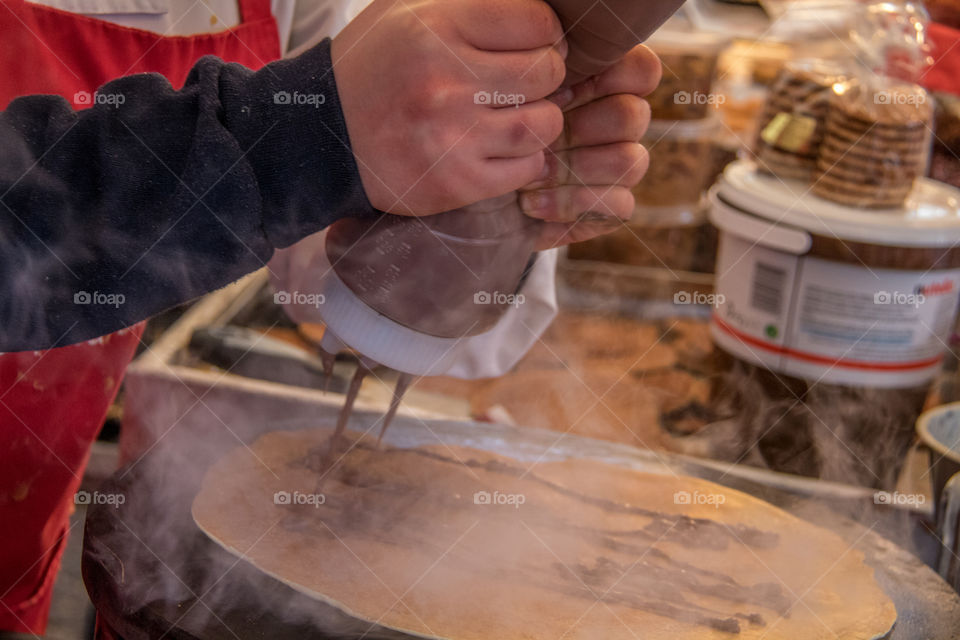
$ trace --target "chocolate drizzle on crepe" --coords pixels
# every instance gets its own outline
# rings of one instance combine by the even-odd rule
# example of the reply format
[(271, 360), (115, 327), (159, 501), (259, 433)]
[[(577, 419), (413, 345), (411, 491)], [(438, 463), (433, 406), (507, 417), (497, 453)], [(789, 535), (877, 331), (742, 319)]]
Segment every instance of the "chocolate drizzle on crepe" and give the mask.
[[(759, 549), (773, 549), (780, 543), (778, 534), (743, 525), (729, 525), (708, 519), (656, 511), (576, 491), (517, 466), (498, 460), (459, 460), (430, 450), (389, 448), (380, 449), (360, 439), (349, 445), (373, 455), (423, 457), (440, 463), (461, 466), (533, 482), (557, 494), (609, 512), (641, 516), (651, 521), (642, 528), (631, 530), (608, 530), (567, 522), (548, 509), (529, 504), (524, 507), (524, 521), (547, 528), (561, 527), (582, 537), (598, 553), (591, 563), (557, 563), (551, 567), (528, 565), (494, 568), (485, 563), (458, 556), (457, 560), (482, 573), (498, 572), (498, 578), (526, 583), (580, 598), (624, 606), (730, 633), (740, 633), (742, 622), (765, 627), (765, 618), (756, 612), (728, 614), (691, 602), (684, 593), (698, 594), (737, 604), (761, 607), (786, 617), (792, 604), (779, 584), (770, 583), (743, 585), (730, 576), (673, 559), (655, 545), (667, 542), (708, 551), (723, 551), (732, 542)], [(378, 474), (377, 465), (356, 465), (346, 455), (329, 478), (343, 486), (363, 490), (369, 500), (328, 500), (318, 509), (291, 511), (280, 523), (284, 528), (324, 537), (362, 535), (393, 546), (430, 549), (435, 546), (421, 530), (402, 526), (407, 504), (424, 499), (429, 488), (401, 484), (394, 475), (387, 479)], [(463, 500), (448, 494), (442, 490), (429, 495), (439, 508), (463, 509)], [(320, 458), (314, 451), (293, 464), (314, 470)], [(603, 550), (638, 558), (628, 566), (603, 555)], [(379, 505), (384, 501), (392, 507), (371, 512), (370, 503)]]
[[(744, 525), (725, 525), (712, 520), (650, 510), (639, 506), (615, 502), (608, 499), (579, 492), (541, 477), (529, 470), (497, 460), (481, 461), (473, 459), (462, 460), (448, 457), (432, 451), (421, 449), (386, 448), (379, 452), (383, 454), (415, 455), (425, 457), (441, 462), (529, 480), (546, 487), (559, 494), (605, 510), (609, 512), (643, 516), (652, 519), (644, 530), (656, 538), (690, 546), (715, 550), (724, 550), (731, 540), (757, 549), (773, 549), (779, 544), (779, 534)], [(340, 481), (357, 486), (362, 482), (375, 482), (374, 477), (369, 476), (369, 470), (344, 470)], [(376, 449), (359, 440), (354, 446), (371, 451)], [(348, 481), (345, 477), (352, 472), (365, 476)]]

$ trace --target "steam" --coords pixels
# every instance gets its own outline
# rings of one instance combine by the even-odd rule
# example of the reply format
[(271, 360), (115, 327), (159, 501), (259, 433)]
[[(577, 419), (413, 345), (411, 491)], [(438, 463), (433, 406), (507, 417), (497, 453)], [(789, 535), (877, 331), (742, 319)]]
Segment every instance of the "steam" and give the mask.
[(679, 445), (686, 450), (717, 459), (748, 463), (774, 470), (843, 483), (887, 490), (894, 488), (906, 454), (914, 440), (914, 421), (922, 409), (927, 390), (923, 388), (901, 390), (845, 387), (824, 383), (808, 384), (740, 362), (735, 362), (719, 377), (713, 410), (719, 416), (724, 416), (689, 443)]
[[(253, 442), (264, 432), (333, 426), (339, 406), (319, 411), (314, 401), (288, 392), (252, 394), (245, 388), (226, 383), (209, 392), (209, 383), (141, 374), (128, 378), (124, 449), (131, 464), (118, 474), (117, 490), (126, 492), (124, 504), (111, 513), (118, 518), (110, 530), (97, 530), (93, 521), (86, 547), (112, 572), (112, 581), (121, 585), (119, 606), (127, 612), (166, 606), (167, 624), (189, 630), (264, 627), (267, 638), (279, 627), (303, 638), (319, 629), (331, 637), (362, 637), (388, 640), (410, 637), (349, 617), (337, 609), (297, 593), (206, 539), (193, 520), (189, 511), (207, 469), (230, 450)], [(885, 417), (884, 397), (850, 395), (826, 388), (809, 391), (801, 404), (792, 396), (773, 399), (761, 392), (765, 383), (759, 371), (735, 366), (719, 406), (735, 414), (713, 451), (738, 459), (744, 452), (755, 451), (754, 457), (740, 460), (772, 466), (775, 448), (797, 452), (795, 460), (815, 460), (818, 474), (848, 475), (858, 465), (832, 435), (819, 431), (808, 415), (818, 406), (818, 416), (845, 438), (862, 437), (867, 450), (853, 450), (865, 460), (874, 444), (862, 424)], [(583, 346), (594, 325), (567, 326), (545, 337), (551, 346), (533, 354), (540, 367), (563, 370), (591, 385), (598, 399), (607, 391), (590, 376), (597, 364), (592, 358), (612, 360), (628, 386), (640, 387), (655, 371), (696, 364), (697, 348), (708, 352), (711, 346), (686, 335), (683, 328), (668, 321), (638, 333), (616, 329), (609, 335), (612, 351)], [(404, 521), (402, 502), (393, 513), (357, 505), (351, 517), (373, 519), (384, 526), (394, 524), (427, 537), (433, 524)], [(515, 540), (490, 540), (488, 544), (508, 550), (520, 564), (535, 556), (536, 549), (517, 544)], [(376, 438), (380, 424), (377, 417), (359, 413), (350, 424)], [(639, 353), (658, 355), (649, 345), (677, 350), (678, 358), (637, 363)], [(579, 420), (584, 408), (572, 405), (562, 408), (559, 430)], [(766, 434), (777, 447), (753, 446), (783, 412), (782, 429)], [(528, 402), (542, 408), (551, 401), (541, 393), (531, 393)], [(859, 402), (876, 402), (876, 411), (866, 415), (856, 407)], [(542, 434), (548, 445), (559, 442), (560, 434)], [(589, 486), (589, 478), (571, 479), (571, 484)], [(152, 449), (131, 439), (160, 442)], [(377, 481), (375, 468), (360, 480)], [(588, 564), (581, 567), (587, 576), (598, 569)], [(877, 438), (895, 454), (889, 438)], [(799, 421), (806, 425), (805, 438), (796, 427)], [(707, 374), (702, 371), (691, 379), (703, 380)], [(646, 427), (630, 422), (623, 429)], [(450, 585), (468, 593), (470, 586)], [(617, 328), (628, 326), (607, 318)], [(403, 437), (402, 432), (391, 432), (388, 437)], [(131, 455), (148, 450), (141, 459)]]
[(153, 391), (132, 386), (127, 406), (136, 408), (126, 426), (161, 439), (145, 456), (130, 461), (101, 492), (121, 491), (127, 500), (118, 509), (109, 508), (109, 521), (97, 516), (89, 523), (84, 551), (108, 569), (119, 591), (108, 610), (128, 613), (144, 609), (167, 613), (167, 618), (157, 623), (161, 633), (176, 626), (206, 638), (201, 629), (229, 635), (232, 627), (243, 626), (245, 631), (262, 629), (268, 638), (282, 625), (285, 633), (315, 634), (320, 628), (331, 637), (363, 637), (375, 640), (391, 640), (407, 636), (357, 620), (324, 603), (305, 598), (216, 545), (199, 530), (189, 511), (208, 466), (240, 444), (239, 438), (251, 442), (266, 424), (271, 429), (298, 429), (332, 422), (334, 412), (326, 418), (258, 421), (248, 404), (213, 397), (198, 399), (187, 393), (156, 394), (163, 382), (155, 382)]
[[(302, 638), (321, 630), (330, 637), (362, 637), (388, 640), (411, 637), (362, 622), (309, 597), (302, 597), (239, 558), (227, 553), (201, 533), (189, 511), (207, 469), (227, 452), (269, 431), (302, 429), (335, 424), (337, 407), (319, 413), (314, 403), (283, 395), (251, 394), (224, 384), (207, 396), (204, 384), (195, 386), (177, 380), (135, 376), (129, 380), (126, 423), (127, 437), (143, 436), (160, 442), (114, 477), (116, 484), (100, 490), (125, 492), (124, 504), (107, 512), (117, 520), (104, 524), (102, 515), (89, 523), (86, 547), (111, 573), (111, 581), (119, 585), (120, 602), (108, 608), (132, 612), (146, 608), (165, 611), (169, 617), (161, 625), (176, 626), (202, 638), (201, 629), (225, 631), (231, 626), (243, 625), (245, 631), (264, 629), (267, 638), (290, 634)], [(451, 486), (429, 488), (424, 492), (401, 492), (395, 500), (364, 502), (362, 491), (357, 504), (341, 504), (329, 517), (342, 517), (346, 527), (356, 522), (364, 531), (383, 530), (437, 547), (431, 561), (446, 549), (444, 529), (463, 531), (462, 523), (426, 522), (409, 516), (421, 502), (450, 500)], [(559, 540), (538, 517), (565, 518), (562, 503), (571, 496), (561, 490), (549, 505), (522, 504), (523, 515), (562, 557), (578, 559), (569, 565), (587, 581), (597, 579), (600, 593), (609, 573), (617, 577), (616, 565), (593, 564), (598, 536), (623, 535), (589, 530), (590, 522), (570, 522), (555, 528)], [(501, 552), (525, 573), (549, 584), (577, 583), (566, 568), (558, 568), (555, 556), (534, 538), (524, 541), (481, 537), (465, 540), (451, 551), (458, 563), (489, 556), (491, 550)], [(637, 540), (606, 540), (603, 556), (616, 559), (618, 553), (640, 554), (647, 543), (677, 536), (675, 550), (716, 543), (717, 535), (701, 536), (656, 516), (651, 529)], [(650, 566), (631, 576), (633, 596), (661, 607), (666, 595), (644, 589), (652, 571), (676, 570), (678, 559), (650, 552)], [(349, 425), (375, 439), (380, 427), (379, 416), (358, 413)], [(337, 482), (357, 482), (384, 492), (376, 465)], [(696, 604), (675, 597), (670, 615), (705, 616)], [(513, 509), (509, 502), (511, 487), (508, 477), (500, 486), (484, 486), (495, 502), (499, 491), (507, 496), (507, 506), (491, 506), (491, 513)], [(509, 616), (513, 609), (507, 595), (492, 594), (491, 606)], [(400, 559), (396, 567), (413, 582), (424, 568)], [(709, 613), (710, 625), (734, 624), (731, 619)], [(563, 480), (565, 487), (589, 486), (589, 478)], [(347, 577), (343, 567), (327, 565), (315, 569)], [(402, 431), (387, 433), (398, 445), (408, 446)], [(545, 434), (545, 453), (558, 444), (553, 434)], [(471, 585), (450, 583), (450, 589), (470, 594)], [(145, 448), (127, 440), (126, 452)], [(745, 616), (756, 613), (756, 605), (743, 606)], [(757, 584), (757, 598), (768, 588)], [(758, 624), (749, 615), (741, 624)], [(342, 532), (337, 520), (330, 520), (332, 527)], [(699, 578), (711, 583), (715, 578), (705, 574)], [(198, 395), (184, 393), (184, 383)], [(570, 637), (590, 637), (579, 630)], [(749, 531), (738, 536), (749, 540)]]

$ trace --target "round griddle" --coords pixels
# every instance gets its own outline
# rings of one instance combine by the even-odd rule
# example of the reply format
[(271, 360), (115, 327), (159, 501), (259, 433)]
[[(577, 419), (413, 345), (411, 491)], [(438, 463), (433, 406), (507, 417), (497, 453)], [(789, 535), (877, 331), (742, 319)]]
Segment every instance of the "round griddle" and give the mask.
[[(163, 461), (152, 455), (148, 459), (118, 472), (100, 488), (99, 492), (125, 495), (125, 503), (119, 506), (91, 505), (86, 519), (82, 563), (83, 578), (90, 597), (102, 621), (125, 640), (165, 637), (174, 640), (219, 640), (332, 638), (307, 621), (291, 623), (269, 604), (279, 599), (312, 607), (324, 606), (277, 582), (267, 583), (264, 576), (252, 566), (237, 559), (212, 542), (194, 525), (189, 509), (192, 497), (184, 494), (182, 504), (169, 503), (169, 508), (157, 507), (154, 518), (142, 518), (136, 505), (152, 502), (156, 488), (150, 481), (150, 466)], [(266, 604), (259, 595), (262, 589), (271, 590)], [(231, 597), (223, 597), (224, 590), (232, 590)]]
[[(210, 541), (194, 523), (189, 509), (211, 458), (192, 449), (160, 445), (140, 460), (123, 468), (98, 489), (101, 494), (123, 494), (123, 504), (90, 504), (86, 521), (82, 565), (84, 582), (102, 621), (124, 640), (168, 638), (175, 640), (220, 640), (334, 638), (402, 639), (410, 636), (356, 622), (331, 607), (287, 587)], [(918, 559), (871, 530), (849, 522), (845, 526), (858, 526), (857, 545), (877, 572), (877, 580), (896, 604), (898, 620), (890, 639), (955, 640), (956, 629), (960, 628), (960, 597)], [(413, 420), (400, 418), (387, 438), (397, 447), (437, 442), (437, 437), (449, 443), (513, 452), (526, 457), (549, 448), (552, 457), (580, 456), (598, 458), (640, 469), (655, 464), (652, 453), (568, 435), (558, 442), (553, 432), (485, 424)], [(717, 480), (785, 507), (797, 497), (759, 484), (714, 477), (718, 473), (679, 457), (670, 465), (679, 473)], [(350, 427), (360, 430), (380, 416), (358, 412)]]

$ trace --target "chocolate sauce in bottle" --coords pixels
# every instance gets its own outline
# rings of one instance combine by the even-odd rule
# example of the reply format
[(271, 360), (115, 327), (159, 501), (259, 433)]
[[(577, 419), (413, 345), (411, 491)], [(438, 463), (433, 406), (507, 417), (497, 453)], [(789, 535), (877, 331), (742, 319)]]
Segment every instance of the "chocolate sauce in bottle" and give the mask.
[[(423, 335), (449, 340), (480, 334), (493, 328), (510, 303), (532, 254), (543, 223), (523, 215), (516, 192), (456, 210), (422, 218), (382, 214), (372, 219), (344, 219), (329, 227), (326, 237), (326, 254), (335, 273), (354, 296), (386, 319)], [(612, 66), (663, 23), (684, 0), (604, 0), (547, 0), (560, 17), (569, 45), (565, 85), (573, 85)], [(333, 465), (361, 382), (368, 369), (361, 363), (324, 458), (324, 469)], [(381, 440), (412, 377), (402, 374), (380, 432)], [(360, 334), (361, 340), (382, 341), (383, 336)], [(364, 355), (364, 344), (349, 344)]]
[(493, 328), (506, 306), (505, 295), (514, 293), (532, 253), (540, 222), (522, 214), (515, 193), (464, 208), (424, 218), (384, 214), (372, 220), (344, 219), (331, 226), (327, 233), (326, 253), (338, 276), (366, 304), (397, 323), (432, 336), (454, 338), (478, 334)]
[(567, 71), (565, 85), (573, 85), (599, 73), (617, 63), (630, 49), (644, 41), (683, 5), (683, 0), (605, 0), (599, 3), (588, 0), (546, 0), (561, 19), (569, 46), (569, 53), (566, 61)]
[[(479, 334), (491, 329), (509, 305), (509, 295), (515, 293), (532, 253), (542, 223), (523, 215), (516, 192), (462, 209), (421, 218), (383, 214), (373, 219), (344, 219), (329, 227), (325, 247), (336, 274), (365, 304), (391, 320), (421, 333), (449, 339)], [(574, 84), (600, 72), (619, 61), (630, 49), (644, 40), (681, 6), (683, 0), (547, 0), (561, 19), (569, 45), (566, 85)], [(363, 345), (350, 345), (363, 352)]]

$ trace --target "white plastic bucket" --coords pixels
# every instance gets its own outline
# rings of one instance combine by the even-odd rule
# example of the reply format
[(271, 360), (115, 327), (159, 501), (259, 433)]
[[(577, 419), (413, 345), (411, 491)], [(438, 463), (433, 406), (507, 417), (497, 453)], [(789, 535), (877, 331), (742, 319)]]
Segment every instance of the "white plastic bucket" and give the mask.
[(872, 211), (843, 207), (810, 194), (808, 185), (759, 174), (751, 162), (741, 161), (731, 164), (710, 194), (710, 218), (720, 231), (716, 276), (717, 305), (710, 326), (715, 344), (737, 358), (800, 379), (844, 385), (895, 388), (915, 387), (928, 382), (939, 370), (956, 317), (960, 276), (960, 191), (939, 182), (920, 178), (904, 209)]

